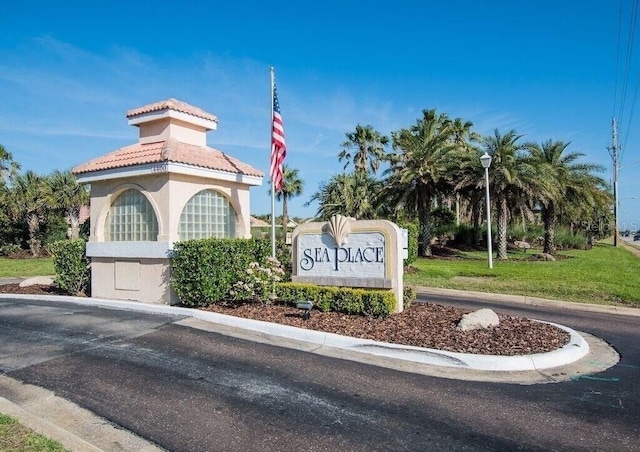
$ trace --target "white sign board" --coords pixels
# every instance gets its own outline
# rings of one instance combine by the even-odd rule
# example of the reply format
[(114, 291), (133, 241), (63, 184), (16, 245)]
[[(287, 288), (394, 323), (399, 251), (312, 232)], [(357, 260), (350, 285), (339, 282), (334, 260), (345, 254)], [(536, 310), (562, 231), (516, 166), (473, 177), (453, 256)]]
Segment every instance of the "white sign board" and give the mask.
[(352, 287), (386, 289), (393, 291), (397, 301), (396, 309), (399, 313), (403, 308), (403, 259), (406, 237), (396, 225), (386, 220), (372, 220), (358, 221), (337, 215), (325, 223), (316, 222), (300, 225), (293, 231), (293, 263), (292, 280), (296, 282), (343, 287)]
[(308, 234), (300, 235), (297, 242), (298, 276), (333, 276), (381, 278), (385, 278), (386, 274), (385, 267), (385, 236), (379, 232), (371, 232), (369, 233), (353, 233), (349, 235), (347, 241), (338, 247), (333, 239), (327, 234)]

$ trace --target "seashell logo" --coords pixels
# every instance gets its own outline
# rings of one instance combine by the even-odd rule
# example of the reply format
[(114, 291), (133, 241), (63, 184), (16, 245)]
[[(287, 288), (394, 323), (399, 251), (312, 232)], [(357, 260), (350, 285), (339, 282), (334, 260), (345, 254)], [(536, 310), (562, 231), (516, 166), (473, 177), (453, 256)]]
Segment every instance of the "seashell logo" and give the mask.
[(327, 234), (333, 238), (335, 242), (338, 247), (342, 247), (343, 244), (347, 242), (347, 236), (351, 233), (350, 218), (340, 215), (333, 215), (326, 226), (326, 230)]

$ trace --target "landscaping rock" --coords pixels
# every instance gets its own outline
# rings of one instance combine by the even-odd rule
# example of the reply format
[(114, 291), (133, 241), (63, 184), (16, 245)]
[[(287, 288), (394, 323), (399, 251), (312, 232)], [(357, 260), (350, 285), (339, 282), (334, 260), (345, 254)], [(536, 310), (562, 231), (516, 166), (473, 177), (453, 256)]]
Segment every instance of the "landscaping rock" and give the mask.
[(553, 255), (546, 253), (541, 253), (536, 255), (536, 258), (541, 260), (548, 261), (556, 261), (556, 259)]
[(497, 315), (493, 310), (485, 308), (466, 314), (464, 314), (458, 324), (457, 329), (465, 331), (473, 330), (483, 328), (487, 328), (500, 325), (499, 319)]
[(514, 244), (517, 248), (525, 251), (526, 253), (526, 250), (531, 248), (531, 246), (528, 242), (522, 241), (515, 241)]
[(49, 286), (53, 284), (53, 278), (52, 278), (48, 276), (38, 276), (30, 278), (29, 278), (19, 283), (19, 287), (26, 287), (34, 285), (40, 285)]

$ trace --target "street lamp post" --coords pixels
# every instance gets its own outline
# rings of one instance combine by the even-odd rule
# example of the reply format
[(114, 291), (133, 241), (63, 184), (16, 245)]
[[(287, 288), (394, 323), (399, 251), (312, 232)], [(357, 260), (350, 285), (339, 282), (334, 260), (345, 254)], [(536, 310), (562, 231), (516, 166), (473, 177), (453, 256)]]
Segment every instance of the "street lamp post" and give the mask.
[(487, 238), (488, 260), (488, 266), (491, 270), (493, 268), (492, 257), (492, 247), (491, 226), (490, 205), (489, 182), (489, 175), (488, 170), (490, 166), (492, 158), (486, 151), (480, 158), (481, 163), (485, 171), (486, 204), (487, 224)]

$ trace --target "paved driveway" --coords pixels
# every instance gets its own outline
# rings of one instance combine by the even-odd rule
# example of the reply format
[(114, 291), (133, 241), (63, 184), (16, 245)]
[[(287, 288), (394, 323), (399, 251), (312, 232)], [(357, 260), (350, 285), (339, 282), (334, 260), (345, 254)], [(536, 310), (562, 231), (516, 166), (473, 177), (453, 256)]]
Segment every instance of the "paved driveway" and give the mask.
[(169, 450), (199, 451), (238, 450), (367, 450), (640, 450), (640, 360), (638, 318), (589, 313), (535, 312), (535, 317), (543, 317), (579, 329), (583, 327), (617, 346), (622, 355), (621, 363), (606, 372), (562, 383), (538, 385), (470, 382), (418, 375), (235, 338), (186, 326), (182, 318), (53, 303), (4, 301), (0, 309), (0, 370), (10, 377), (48, 389)]

